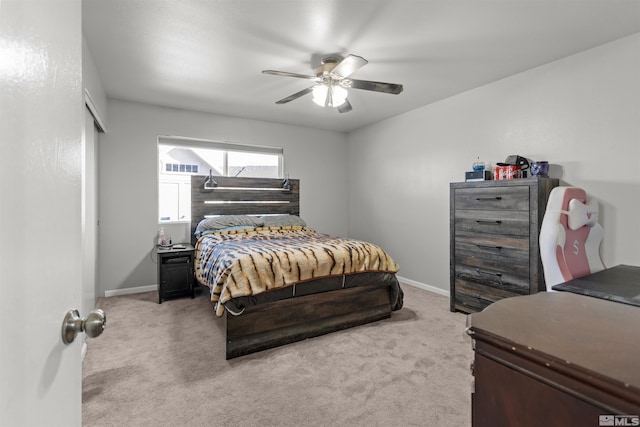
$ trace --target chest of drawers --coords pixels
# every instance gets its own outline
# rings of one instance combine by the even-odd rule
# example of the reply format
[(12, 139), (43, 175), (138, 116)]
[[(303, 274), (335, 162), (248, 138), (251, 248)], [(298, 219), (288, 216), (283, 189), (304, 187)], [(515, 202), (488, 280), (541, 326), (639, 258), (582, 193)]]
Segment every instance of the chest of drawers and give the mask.
[(545, 289), (544, 278), (539, 253), (538, 236), (550, 191), (559, 184), (557, 179), (534, 177), (522, 179), (457, 183), (450, 183), (450, 311), (479, 312), (494, 301), (511, 296), (532, 294)]

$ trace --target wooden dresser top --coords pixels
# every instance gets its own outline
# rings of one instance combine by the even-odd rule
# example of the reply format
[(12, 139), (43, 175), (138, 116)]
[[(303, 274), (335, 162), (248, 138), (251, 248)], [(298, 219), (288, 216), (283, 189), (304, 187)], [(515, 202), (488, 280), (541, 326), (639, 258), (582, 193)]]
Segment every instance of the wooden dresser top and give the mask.
[(471, 314), (466, 321), (473, 339), (498, 346), (522, 357), (536, 359), (551, 369), (578, 371), (617, 383), (630, 391), (637, 390), (640, 401), (640, 307), (633, 306), (567, 292), (543, 292), (538, 294), (509, 298), (496, 302), (482, 312)]

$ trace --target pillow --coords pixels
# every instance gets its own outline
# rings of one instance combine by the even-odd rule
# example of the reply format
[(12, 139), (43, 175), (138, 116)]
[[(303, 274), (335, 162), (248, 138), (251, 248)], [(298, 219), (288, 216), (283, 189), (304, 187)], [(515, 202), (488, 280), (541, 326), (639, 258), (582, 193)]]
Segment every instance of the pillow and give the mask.
[(306, 226), (306, 222), (298, 216), (294, 215), (267, 215), (265, 216), (261, 216), (259, 219), (263, 221), (263, 226), (266, 227), (289, 226)]
[(570, 229), (576, 230), (586, 225), (592, 227), (597, 223), (599, 215), (597, 203), (593, 203), (590, 201), (583, 203), (577, 199), (571, 199), (569, 203), (569, 209), (567, 213), (568, 217), (568, 224)]
[(243, 226), (248, 227), (259, 227), (263, 226), (263, 221), (259, 218), (246, 215), (221, 215), (219, 216), (215, 216), (203, 219), (198, 225), (194, 233), (195, 237), (198, 238), (206, 232), (219, 231), (217, 230), (227, 229), (231, 227)]
[(230, 232), (249, 229), (253, 229), (258, 227), (259, 226), (239, 225), (240, 226), (235, 226), (218, 229), (212, 229), (200, 231), (198, 236), (198, 232), (193, 233), (195, 234), (197, 238), (207, 235), (207, 234), (223, 232)]

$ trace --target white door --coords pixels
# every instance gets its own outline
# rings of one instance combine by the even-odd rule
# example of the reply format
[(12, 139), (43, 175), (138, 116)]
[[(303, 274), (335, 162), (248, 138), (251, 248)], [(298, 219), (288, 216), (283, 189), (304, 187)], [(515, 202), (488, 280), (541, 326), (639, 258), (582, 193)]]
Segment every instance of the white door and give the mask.
[(82, 308), (82, 135), (84, 119), (81, 67), (81, 0), (44, 1), (0, 0), (0, 426), (81, 426), (81, 338), (67, 346), (61, 341), (61, 326), (64, 315), (69, 309)]

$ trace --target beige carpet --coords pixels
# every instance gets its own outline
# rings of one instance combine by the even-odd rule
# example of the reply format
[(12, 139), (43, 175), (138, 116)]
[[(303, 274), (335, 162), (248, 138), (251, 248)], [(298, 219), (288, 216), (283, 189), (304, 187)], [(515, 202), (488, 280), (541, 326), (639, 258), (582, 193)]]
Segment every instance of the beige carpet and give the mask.
[(465, 332), (465, 315), (449, 312), (447, 298), (403, 284), (405, 306), (389, 319), (227, 361), (224, 357), (224, 338), (221, 319), (216, 317), (205, 297), (175, 299), (158, 304), (156, 292), (99, 299), (97, 306), (107, 312), (107, 326), (102, 336), (88, 341), (88, 350), (83, 369), (83, 425), (88, 426), (394, 426), (470, 426), (470, 398), (472, 379), (469, 368), (472, 357), (471, 343)]

